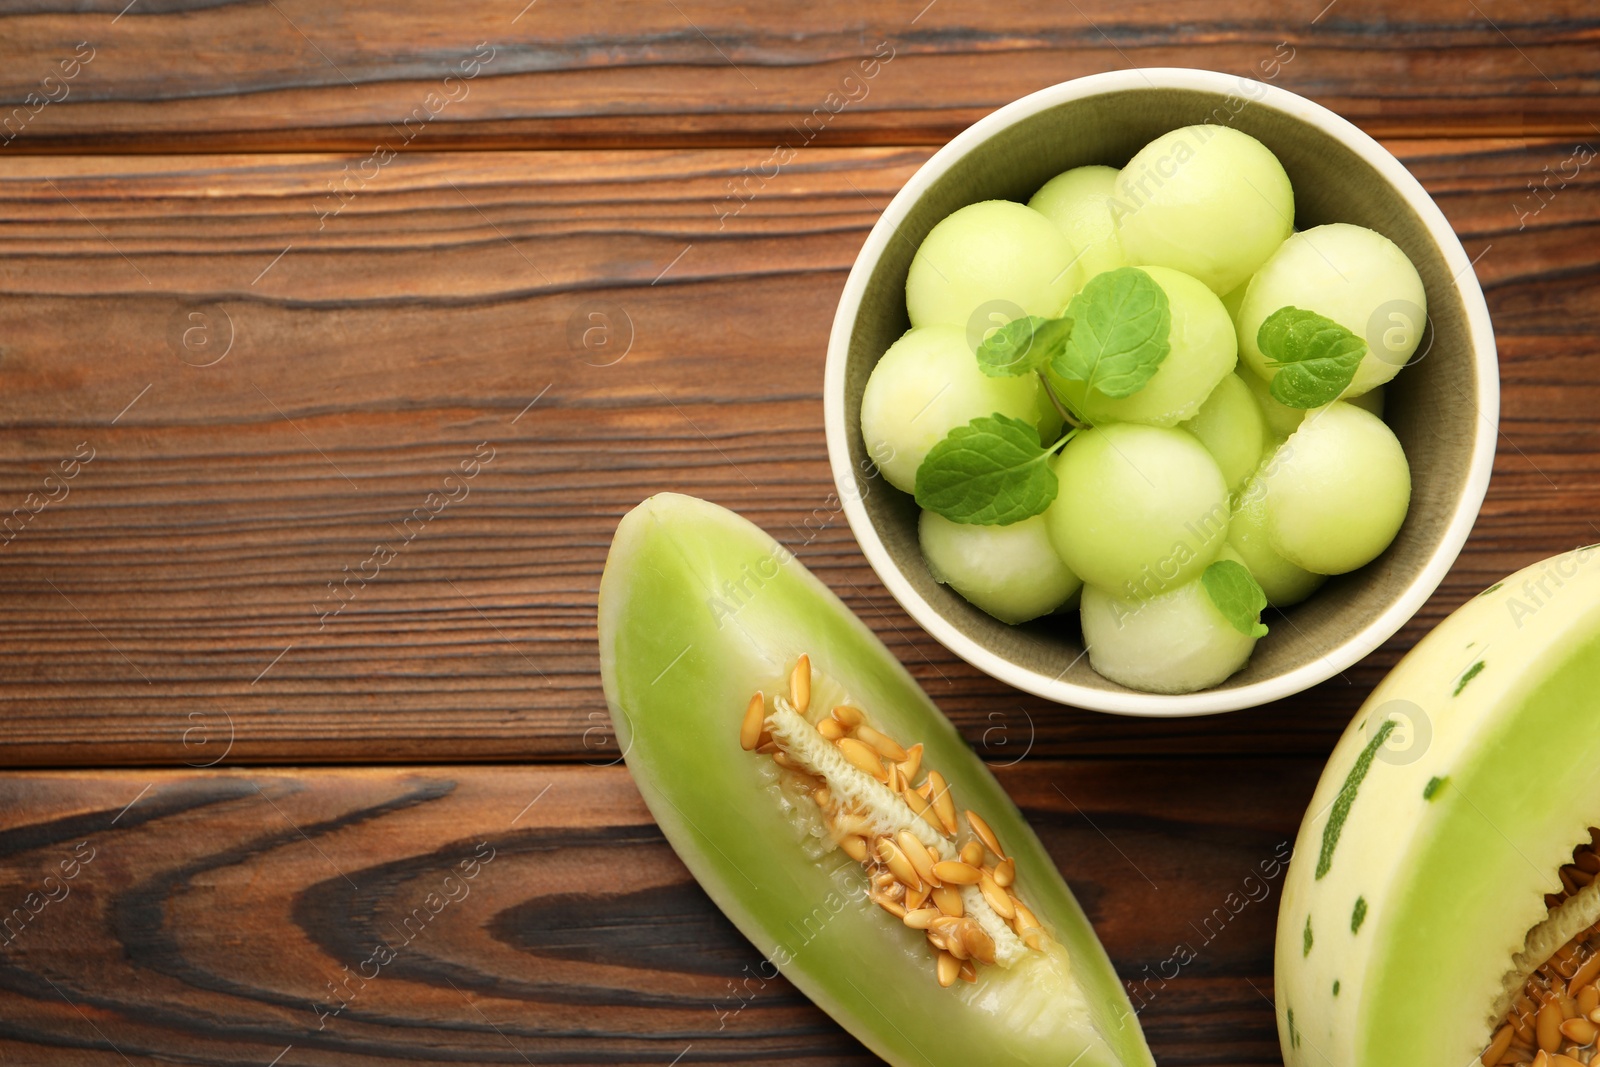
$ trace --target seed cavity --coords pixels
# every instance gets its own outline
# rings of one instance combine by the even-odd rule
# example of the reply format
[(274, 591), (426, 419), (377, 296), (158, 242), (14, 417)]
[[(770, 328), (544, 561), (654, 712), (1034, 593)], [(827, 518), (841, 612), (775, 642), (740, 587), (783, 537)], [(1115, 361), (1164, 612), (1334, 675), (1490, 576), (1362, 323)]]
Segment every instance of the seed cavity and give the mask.
[(784, 794), (816, 805), (831, 840), (864, 870), (870, 900), (910, 929), (922, 931), (934, 955), (935, 976), (941, 986), (977, 981), (980, 966), (1012, 967), (1030, 952), (1043, 951), (1053, 942), (1037, 917), (1015, 894), (1016, 860), (1004, 854), (996, 833), (976, 811), (964, 811), (968, 833), (963, 833), (951, 784), (938, 771), (923, 768), (924, 744), (905, 745), (871, 723), (863, 708), (840, 703), (814, 723), (806, 713), (814, 694), (811, 661), (802, 654), (788, 676), (788, 696), (774, 696), (769, 712), (764, 695), (757, 692), (746, 706), (739, 728), (742, 749), (770, 757), (780, 769), (780, 782), (794, 783)]
[[(1551, 953), (1548, 946), (1572, 929), (1574, 916), (1592, 916), (1595, 891), (1589, 888), (1600, 868), (1600, 829), (1590, 828), (1591, 840), (1575, 848), (1572, 862), (1557, 870), (1561, 890), (1545, 895), (1551, 915), (1528, 935), (1528, 949), (1513, 960), (1518, 967), (1528, 967), (1547, 953), (1549, 957), (1533, 969), (1509, 995), (1509, 1006), (1496, 1020), (1493, 1035), (1479, 1060), (1486, 1067), (1568, 1067), (1600, 1063), (1600, 922), (1590, 925), (1576, 918), (1577, 931)], [(1527, 959), (1542, 944), (1544, 952)]]

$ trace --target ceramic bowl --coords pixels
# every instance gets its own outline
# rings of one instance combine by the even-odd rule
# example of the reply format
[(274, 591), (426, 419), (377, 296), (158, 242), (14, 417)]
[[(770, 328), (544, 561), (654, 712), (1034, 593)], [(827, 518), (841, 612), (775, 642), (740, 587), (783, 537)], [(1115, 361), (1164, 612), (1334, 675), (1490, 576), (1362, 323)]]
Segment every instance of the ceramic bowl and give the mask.
[[(1261, 81), (1202, 70), (1138, 69), (1080, 78), (1031, 94), (987, 116), (939, 150), (896, 195), (870, 233), (846, 282), (830, 337), (824, 389), (828, 455), (846, 516), (867, 558), (890, 592), (925, 629), (958, 656), (1001, 681), (1060, 704), (1130, 715), (1181, 716), (1236, 710), (1289, 696), (1341, 672), (1378, 647), (1419, 610), (1455, 561), (1477, 516), (1490, 476), (1497, 434), (1498, 380), (1495, 344), (1486, 305), (1469, 259), (1445, 217), (1415, 178), (1384, 148), (1352, 124), (1309, 100)], [(1394, 240), (1414, 262), (1425, 284), (1430, 322), (1414, 358), (1387, 388), (1385, 415), (1410, 460), (1414, 491), (1405, 524), (1385, 554), (1358, 571), (1331, 579), (1311, 599), (1264, 619), (1272, 629), (1244, 669), (1216, 688), (1186, 695), (1156, 695), (1126, 689), (1091, 670), (1074, 612), (1060, 613), (1016, 627), (1000, 623), (933, 579), (918, 547), (916, 503), (876, 475), (861, 439), (859, 417), (863, 388), (880, 355), (909, 327), (904, 298), (908, 264), (934, 224), (964, 205), (999, 197), (1024, 202), (1053, 175), (1084, 164), (1124, 165), (1141, 146), (1168, 130), (1203, 122), (1229, 125), (1259, 139), (1281, 159), (1294, 187), (1297, 230), (1333, 221), (1369, 226)]]

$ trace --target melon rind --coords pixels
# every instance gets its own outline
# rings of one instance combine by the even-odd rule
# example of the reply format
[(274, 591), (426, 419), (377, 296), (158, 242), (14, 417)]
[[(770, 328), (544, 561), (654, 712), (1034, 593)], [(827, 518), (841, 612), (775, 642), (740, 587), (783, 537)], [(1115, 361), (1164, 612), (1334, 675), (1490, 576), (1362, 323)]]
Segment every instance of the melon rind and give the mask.
[[(1287, 1067), (1459, 1067), (1474, 1062), (1489, 1040), (1514, 961), (1547, 913), (1544, 894), (1560, 890), (1557, 870), (1600, 821), (1600, 547), (1590, 546), (1541, 561), (1494, 585), (1456, 611), (1418, 644), (1374, 691), (1336, 745), (1301, 827), (1281, 902), (1276, 949), (1276, 1000), (1281, 1042)], [(1345, 813), (1336, 839), (1329, 829)]]

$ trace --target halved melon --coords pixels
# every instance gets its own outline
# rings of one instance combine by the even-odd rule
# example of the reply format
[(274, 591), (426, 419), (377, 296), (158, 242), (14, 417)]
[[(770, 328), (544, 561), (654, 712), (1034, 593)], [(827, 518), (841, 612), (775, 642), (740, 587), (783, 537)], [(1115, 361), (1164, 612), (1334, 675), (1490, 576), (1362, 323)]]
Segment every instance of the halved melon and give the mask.
[(1367, 700), (1335, 749), (1298, 836), (1279, 915), (1276, 984), (1282, 1048), (1289, 1067), (1462, 1067), (1473, 1062), (1561, 1064), (1554, 1052), (1588, 1064), (1599, 1027), (1585, 1025), (1600, 1002), (1594, 983), (1600, 899), (1590, 827), (1600, 825), (1600, 549), (1589, 547), (1542, 561), (1491, 587), (1454, 613), (1416, 646)]

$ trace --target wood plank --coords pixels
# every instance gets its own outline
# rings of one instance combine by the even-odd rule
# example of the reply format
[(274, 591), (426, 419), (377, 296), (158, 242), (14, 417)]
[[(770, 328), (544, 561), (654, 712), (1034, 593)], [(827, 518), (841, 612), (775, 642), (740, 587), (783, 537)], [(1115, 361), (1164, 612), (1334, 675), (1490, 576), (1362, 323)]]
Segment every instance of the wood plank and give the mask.
[[(80, 1067), (173, 1062), (304, 1065), (461, 1064), (871, 1063), (877, 1061), (781, 979), (763, 980), (760, 956), (715, 909), (667, 846), (622, 769), (438, 767), (324, 770), (43, 772), (0, 774), (0, 914), (10, 916), (0, 977), (0, 1053), (8, 1061)], [(1141, 1020), (1162, 1064), (1277, 1064), (1270, 955), (1281, 875), (1275, 875), (1315, 781), (1319, 760), (1024, 762), (1001, 773), (1094, 920), (1123, 978), (1140, 986)], [(1170, 964), (1181, 943), (1196, 957), (1183, 968)], [(381, 941), (395, 954), (363, 968)]]
[[(1564, 142), (1399, 141), (1397, 145), (1461, 232), (1488, 291), (1501, 342), (1505, 429), (1489, 499), (1466, 554), (1421, 615), (1363, 665), (1291, 702), (1219, 718), (1152, 724), (1052, 707), (1000, 686), (954, 659), (906, 617), (867, 568), (829, 493), (819, 400), (826, 335), (845, 274), (878, 210), (927, 155), (927, 149), (820, 149), (804, 152), (738, 214), (719, 220), (727, 178), (761, 158), (761, 151), (412, 154), (393, 160), (328, 219), (327, 184), (360, 156), (6, 158), (0, 170), (0, 514), (63, 490), (0, 549), (0, 761), (15, 766), (302, 761), (614, 760), (598, 677), (592, 617), (599, 574), (615, 521), (638, 500), (660, 489), (694, 493), (738, 509), (782, 538), (873, 626), (985, 755), (1324, 754), (1366, 691), (1431, 624), (1513, 568), (1596, 537), (1600, 500), (1598, 190), (1588, 171), (1532, 216), (1528, 186), (1572, 151)], [(494, 450), (460, 499), (427, 522), (406, 520), (483, 446)], [(596, 311), (619, 324), (611, 347), (582, 345)], [(358, 571), (370, 576), (338, 615), (331, 585)], [(64, 460), (77, 477), (45, 483)]]
[[(1524, 4), (1314, 0), (1287, 8), (1270, 0), (1195, 0), (1176, 19), (1168, 3), (1091, 0), (1065, 5), (942, 2), (733, 4), (694, 0), (579, 5), (519, 2), (441, 6), (419, 1), (327, 5), (301, 0), (255, 4), (45, 1), (6, 7), (0, 35), (16, 59), (0, 68), (0, 135), (10, 151), (370, 150), (378, 142), (398, 149), (941, 143), (979, 117), (1029, 92), (1077, 76), (1138, 66), (1195, 66), (1272, 81), (1310, 96), (1380, 135), (1491, 134), (1593, 137), (1599, 83), (1592, 60), (1600, 19), (1586, 0), (1542, 0)], [(888, 63), (861, 67), (874, 54)]]

